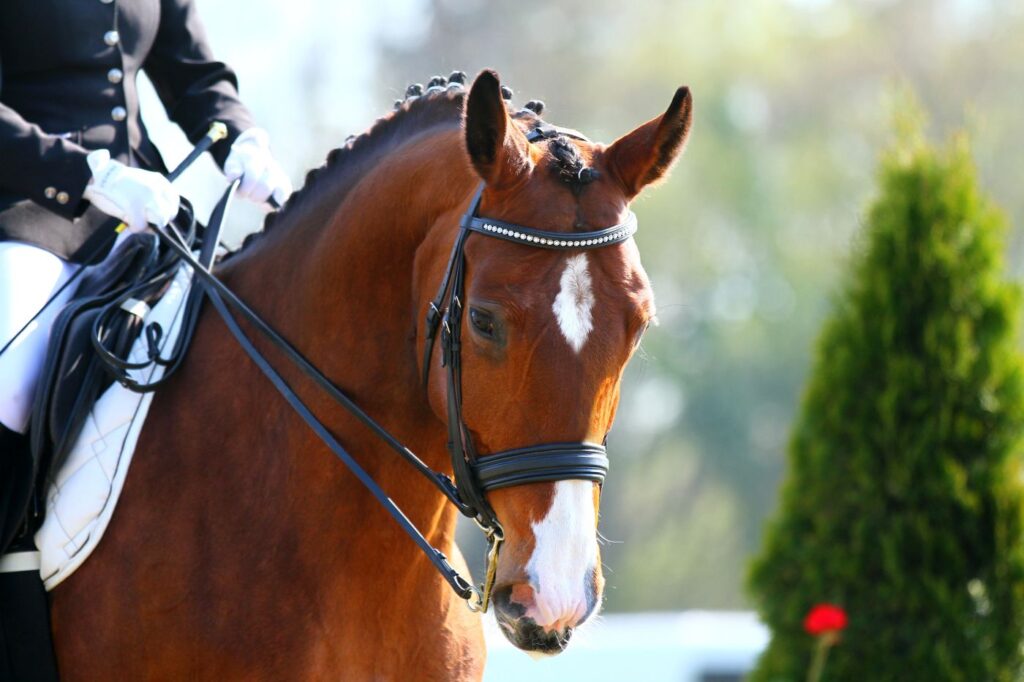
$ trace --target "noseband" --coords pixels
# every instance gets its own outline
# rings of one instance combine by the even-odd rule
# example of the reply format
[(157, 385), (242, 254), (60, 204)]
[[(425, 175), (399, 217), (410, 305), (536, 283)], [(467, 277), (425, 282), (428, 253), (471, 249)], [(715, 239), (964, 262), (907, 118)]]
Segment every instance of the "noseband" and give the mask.
[[(241, 346), (292, 408), (353, 473), (417, 545), (461, 598), (475, 611), (487, 611), (504, 531), (485, 496), (490, 490), (533, 483), (568, 480), (587, 480), (602, 484), (609, 468), (604, 444), (580, 442), (538, 444), (482, 455), (476, 451), (462, 411), (461, 334), (466, 265), (465, 244), (473, 233), (538, 248), (565, 251), (591, 250), (629, 240), (637, 230), (636, 216), (630, 212), (624, 223), (597, 231), (581, 233), (550, 232), (478, 216), (484, 186), (480, 184), (462, 220), (438, 293), (427, 310), (423, 373), (425, 386), (437, 334), (441, 332), (442, 362), (447, 378), (448, 445), (455, 479), (432, 469), (372, 418), (286, 340), (213, 275), (208, 264), (194, 259), (188, 244), (173, 223), (156, 234), (192, 268), (198, 284)], [(342, 405), (433, 484), (463, 514), (477, 521), (489, 540), (486, 575), (479, 591), (450, 565), (443, 553), (433, 547), (397, 506), (319, 420), (258, 349), (235, 319), (235, 314), (245, 319), (338, 404)], [(226, 207), (236, 183), (229, 187), (212, 217), (203, 239), (216, 245)], [(116, 379), (140, 393), (156, 387), (132, 382), (119, 363), (94, 341)], [(586, 140), (578, 133), (543, 123), (526, 134), (529, 142), (564, 135)]]

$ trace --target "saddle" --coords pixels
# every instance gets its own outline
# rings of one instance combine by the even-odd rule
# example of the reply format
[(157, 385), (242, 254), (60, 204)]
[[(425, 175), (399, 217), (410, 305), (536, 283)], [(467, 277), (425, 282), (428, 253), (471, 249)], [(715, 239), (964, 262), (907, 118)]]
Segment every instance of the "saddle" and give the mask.
[[(220, 228), (231, 195), (227, 193), (211, 214), (210, 227), (198, 226), (187, 210), (160, 237), (161, 246), (154, 256), (148, 245), (127, 246), (114, 257), (125, 261), (117, 268), (91, 273), (101, 285), (80, 298), (61, 317), (50, 347), (50, 361), (36, 406), (40, 413), (35, 435), (38, 455), (44, 459), (44, 475), (37, 478), (39, 510), (34, 518), (35, 544), (39, 551), (40, 574), (48, 591), (72, 574), (94, 552), (114, 514), (155, 390), (171, 378), (183, 363), (200, 318), (206, 290), (193, 281), (196, 267), (207, 272), (214, 263)], [(180, 255), (192, 246), (196, 249), (186, 263)]]
[[(53, 323), (44, 367), (33, 406), (30, 434), (31, 451), (35, 466), (34, 490), (39, 498), (74, 446), (93, 405), (101, 394), (116, 380), (136, 392), (151, 392), (158, 384), (140, 385), (133, 381), (128, 370), (138, 368), (125, 360), (137, 339), (144, 333), (149, 349), (145, 365), (156, 363), (167, 366), (165, 377), (170, 376), (183, 359), (198, 317), (201, 291), (194, 291), (185, 305), (185, 333), (180, 335), (168, 357), (161, 357), (160, 347), (164, 330), (157, 324), (145, 325), (146, 315), (168, 288), (181, 261), (172, 250), (162, 246), (157, 235), (144, 233), (129, 236), (100, 264), (89, 266), (83, 275), (74, 299), (63, 308)], [(183, 201), (183, 209), (178, 218), (188, 226), (181, 238), (189, 246), (197, 244), (197, 227), (189, 204)]]
[[(59, 313), (53, 324), (43, 372), (36, 392), (30, 438), (33, 457), (37, 465), (37, 485), (47, 480), (50, 471), (59, 467), (79, 432), (93, 402), (113, 381), (95, 352), (91, 337), (97, 318), (109, 304), (158, 268), (161, 259), (158, 239), (155, 235), (137, 234), (127, 238), (109, 258), (84, 272), (75, 298)], [(148, 301), (138, 301), (123, 308), (113, 322), (104, 329), (103, 343), (117, 352), (126, 352), (140, 332)], [(152, 298), (159, 298), (160, 290), (152, 292)]]

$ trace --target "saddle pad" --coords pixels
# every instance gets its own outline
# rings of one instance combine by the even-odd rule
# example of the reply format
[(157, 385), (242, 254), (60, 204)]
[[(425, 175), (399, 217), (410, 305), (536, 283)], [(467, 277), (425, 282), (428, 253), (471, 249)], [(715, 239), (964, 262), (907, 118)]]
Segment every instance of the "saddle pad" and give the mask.
[[(58, 472), (54, 476), (46, 495), (46, 517), (34, 538), (40, 553), (40, 573), (47, 590), (52, 590), (79, 567), (97, 546), (112, 516), (153, 396), (152, 392), (140, 394), (115, 383), (100, 396), (91, 409), (76, 443)], [(145, 323), (158, 322), (165, 331), (160, 348), (172, 349), (179, 332), (192, 275), (191, 268), (181, 265), (166, 293), (145, 316)], [(161, 364), (153, 364), (142, 370), (132, 371), (133, 378), (150, 382), (160, 378), (165, 370)], [(144, 335), (140, 335), (133, 345), (129, 358), (130, 362), (145, 362), (148, 357)]]

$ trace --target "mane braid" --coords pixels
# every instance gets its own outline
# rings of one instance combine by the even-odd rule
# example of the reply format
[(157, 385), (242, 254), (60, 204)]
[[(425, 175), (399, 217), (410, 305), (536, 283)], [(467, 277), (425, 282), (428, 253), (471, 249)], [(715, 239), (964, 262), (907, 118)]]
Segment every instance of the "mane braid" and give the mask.
[(550, 140), (548, 148), (552, 158), (551, 163), (552, 169), (562, 182), (568, 185), (574, 193), (579, 193), (586, 184), (588, 184), (596, 178), (596, 171), (586, 166), (583, 158), (575, 144), (564, 136), (560, 135)]
[(322, 187), (328, 185), (328, 181), (352, 165), (370, 159), (373, 153), (398, 139), (402, 132), (422, 130), (445, 121), (459, 121), (466, 92), (464, 88), (451, 87), (446, 89), (432, 88), (423, 95), (410, 97), (399, 107), (378, 119), (363, 134), (348, 137), (344, 145), (330, 151), (322, 165), (308, 171), (302, 187), (293, 193), (280, 209), (266, 215), (261, 231), (248, 234), (240, 247), (222, 258), (222, 262), (233, 256), (244, 252), (264, 235), (309, 205), (312, 197), (317, 197)]
[[(413, 134), (444, 123), (457, 123), (461, 121), (464, 101), (468, 94), (462, 82), (453, 80), (444, 87), (442, 78), (435, 78), (426, 90), (417, 84), (410, 86), (405, 99), (396, 101), (394, 110), (379, 118), (362, 134), (348, 137), (344, 145), (330, 151), (322, 165), (308, 171), (302, 187), (293, 193), (280, 209), (266, 216), (261, 230), (247, 235), (239, 248), (221, 258), (220, 263), (244, 252), (268, 233), (306, 209), (316, 207), (315, 201), (327, 186), (334, 190), (337, 202), (342, 201), (350, 187), (329, 182), (360, 164), (372, 160), (379, 151), (404, 139), (403, 134)], [(560, 135), (551, 139), (548, 148), (550, 155), (550, 168), (575, 194), (597, 177), (597, 171), (588, 167), (575, 144), (565, 137)], [(529, 107), (514, 112), (506, 98), (506, 106), (512, 118), (523, 122), (528, 129), (543, 121), (537, 112)]]

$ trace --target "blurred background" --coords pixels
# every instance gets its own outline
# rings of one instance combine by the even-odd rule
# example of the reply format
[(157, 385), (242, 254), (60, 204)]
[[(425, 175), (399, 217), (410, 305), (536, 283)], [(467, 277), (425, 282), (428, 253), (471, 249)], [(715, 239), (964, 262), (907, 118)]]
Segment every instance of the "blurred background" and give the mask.
[[(747, 558), (758, 548), (763, 521), (772, 511), (784, 467), (788, 428), (798, 402), (816, 333), (856, 240), (861, 215), (870, 197), (876, 157), (889, 138), (893, 96), (903, 87), (915, 91), (931, 117), (933, 138), (963, 127), (970, 132), (983, 184), (1017, 226), (1024, 224), (1024, 185), (1020, 171), (1024, 125), (1024, 1), (752, 0), (732, 4), (709, 0), (592, 0), (489, 2), (482, 0), (377, 0), (371, 3), (324, 0), (197, 0), (213, 47), (239, 74), (242, 93), (296, 184), (332, 149), (388, 111), (409, 84), (460, 68), (472, 76), (483, 67), (496, 68), (520, 105), (535, 97), (547, 103), (545, 118), (608, 142), (664, 110), (678, 85), (688, 84), (694, 93), (696, 118), (688, 149), (668, 183), (645, 194), (634, 207), (642, 224), (637, 240), (656, 290), (660, 321), (629, 368), (618, 421), (609, 441), (613, 467), (601, 505), (608, 612), (749, 608), (743, 587)], [(185, 152), (180, 134), (160, 123), (162, 112), (152, 95), (144, 113), (171, 160)], [(222, 188), (211, 165), (188, 179), (186, 194), (206, 201)], [(259, 211), (238, 205), (232, 239), (260, 226)], [(1024, 266), (1024, 240), (1015, 228), (1010, 233), (1010, 266), (1018, 276)], [(476, 535), (465, 534), (468, 558), (483, 555)]]

